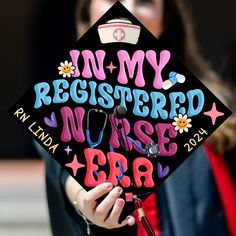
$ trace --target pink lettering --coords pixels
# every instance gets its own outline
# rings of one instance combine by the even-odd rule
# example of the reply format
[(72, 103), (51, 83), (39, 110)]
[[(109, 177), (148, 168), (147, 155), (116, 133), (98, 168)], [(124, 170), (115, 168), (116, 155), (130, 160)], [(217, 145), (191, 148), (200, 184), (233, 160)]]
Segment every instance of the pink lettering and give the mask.
[[(105, 165), (106, 163), (106, 158), (104, 154), (101, 150), (88, 148), (84, 150), (84, 152), (85, 156), (87, 165), (86, 164), (87, 169), (85, 179), (85, 185), (89, 187), (94, 187), (98, 185), (99, 184), (104, 183), (106, 179), (106, 175), (104, 171), (98, 171), (98, 165), (94, 164), (94, 158), (97, 157), (97, 163), (100, 165)], [(95, 180), (94, 175), (94, 171), (97, 171), (97, 180)]]
[(70, 57), (71, 55), (72, 62), (75, 67), (74, 74), (73, 73), (72, 77), (78, 77), (80, 76), (80, 72), (78, 68), (78, 60), (80, 53), (80, 51), (76, 50), (71, 50), (70, 53)]
[(161, 51), (160, 55), (159, 64), (158, 66), (157, 63), (156, 52), (152, 50), (150, 50), (146, 52), (146, 57), (150, 64), (151, 64), (155, 71), (155, 76), (153, 84), (154, 88), (159, 89), (163, 88), (162, 87), (163, 79), (162, 81), (162, 76), (161, 74), (162, 70), (168, 62), (170, 58), (170, 52), (166, 50)]
[(170, 139), (166, 137), (165, 136), (166, 131), (168, 130), (169, 137), (174, 138), (177, 136), (177, 132), (175, 132), (174, 127), (170, 124), (158, 124), (155, 126), (158, 137), (158, 144), (160, 147), (160, 155), (163, 156), (173, 156), (176, 152), (178, 147), (176, 143), (173, 142), (169, 144), (168, 149), (169, 149), (168, 151), (165, 147), (165, 144), (168, 144), (170, 141)]
[[(153, 127), (152, 126), (149, 122), (140, 120), (141, 121), (137, 121), (134, 125), (134, 132), (137, 137), (142, 143), (146, 145), (152, 142), (154, 141), (142, 131), (142, 127), (144, 127), (145, 132), (149, 135), (152, 135), (154, 131)], [(135, 150), (138, 152), (142, 153), (139, 149), (134, 146)], [(135, 141), (140, 145), (141, 143), (139, 141)]]
[(84, 66), (83, 70), (82, 75), (84, 78), (92, 78), (93, 74), (92, 74), (90, 66), (90, 62), (91, 62), (93, 71), (95, 76), (98, 80), (105, 80), (106, 78), (103, 65), (106, 52), (102, 50), (97, 50), (95, 53), (98, 63), (98, 68), (97, 68), (94, 55), (93, 54), (90, 50), (83, 50), (82, 53), (84, 60)]
[[(142, 185), (141, 177), (144, 177), (144, 186), (148, 188), (150, 188), (154, 186), (153, 177), (152, 179), (153, 168), (152, 164), (148, 159), (144, 158), (138, 158), (134, 160), (133, 165), (133, 171), (135, 178), (135, 182), (137, 187), (141, 187)], [(141, 166), (145, 167), (146, 171), (142, 171), (139, 169)]]
[(75, 120), (72, 110), (68, 107), (62, 107), (61, 109), (61, 113), (63, 121), (63, 128), (61, 136), (61, 140), (64, 142), (68, 142), (71, 141), (71, 134), (69, 126), (69, 120), (71, 127), (73, 136), (76, 141), (81, 143), (85, 141), (85, 138), (83, 130), (83, 125), (82, 123), (84, 115), (85, 112), (83, 108), (79, 107), (75, 108), (74, 111), (77, 123), (77, 125), (76, 127)]
[[(127, 159), (122, 155), (118, 153), (113, 152), (109, 152), (107, 155), (110, 167), (110, 172), (108, 180), (108, 182), (111, 182), (114, 186), (118, 185), (117, 177), (120, 175), (120, 168), (116, 166), (116, 162), (119, 161), (121, 164), (124, 170), (124, 172), (126, 172), (128, 168), (127, 165)], [(123, 175), (122, 179), (120, 180), (120, 184), (124, 187), (129, 187), (130, 185), (130, 178), (127, 176)]]
[[(89, 50), (85, 50), (81, 52), (84, 60), (84, 66), (83, 70), (82, 75), (84, 78), (92, 78), (93, 75), (90, 67), (90, 63), (91, 63), (93, 72), (95, 77), (99, 80), (105, 80), (106, 78), (103, 65), (104, 63), (104, 59), (106, 54), (104, 50), (97, 50), (95, 53), (95, 55)], [(71, 58), (72, 62), (75, 67), (75, 69), (73, 77), (78, 77), (80, 76), (80, 72), (78, 66), (78, 59), (80, 55), (80, 51), (76, 50), (71, 50), (70, 53)], [(98, 68), (95, 60), (95, 57), (96, 56), (97, 61), (98, 65)]]
[[(120, 161), (125, 173), (128, 169), (127, 159), (122, 155), (118, 153), (113, 152), (109, 152), (106, 157), (104, 153), (101, 150), (88, 148), (84, 150), (86, 162), (86, 173), (84, 183), (87, 187), (94, 187), (106, 181), (111, 182), (114, 186), (118, 185), (117, 177), (120, 176), (120, 168), (116, 166), (117, 161)], [(152, 188), (154, 186), (154, 182), (152, 177), (153, 171), (153, 167), (151, 162), (145, 158), (139, 157), (134, 160), (132, 165), (135, 184), (138, 188), (144, 186), (148, 188)], [(129, 188), (131, 184), (130, 177), (123, 174), (123, 176), (119, 182), (121, 186), (125, 188)], [(107, 159), (109, 163), (109, 172), (108, 170), (109, 176), (107, 180), (105, 171), (99, 170), (99, 167), (107, 165), (106, 164)], [(96, 172), (96, 176), (95, 178), (94, 172)]]
[(127, 51), (121, 50), (117, 53), (120, 65), (120, 69), (118, 77), (118, 82), (122, 84), (126, 84), (129, 82), (128, 81), (125, 68), (125, 63), (126, 63), (130, 79), (131, 78), (133, 78), (136, 65), (138, 64), (137, 74), (135, 80), (135, 85), (139, 87), (144, 87), (145, 85), (145, 81), (143, 75), (143, 65), (144, 57), (145, 55), (143, 51), (139, 50), (134, 53), (133, 56), (132, 61)]

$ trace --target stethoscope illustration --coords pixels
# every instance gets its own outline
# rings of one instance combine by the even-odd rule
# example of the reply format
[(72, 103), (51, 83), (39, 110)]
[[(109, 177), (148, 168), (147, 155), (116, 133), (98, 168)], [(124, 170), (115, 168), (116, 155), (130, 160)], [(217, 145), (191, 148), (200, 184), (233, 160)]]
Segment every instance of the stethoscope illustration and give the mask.
[[(141, 145), (139, 145), (134, 139), (127, 135), (125, 135), (126, 143), (128, 147), (128, 139), (136, 148), (147, 156), (151, 158), (155, 158), (160, 155), (160, 147), (156, 143), (152, 142), (146, 145), (144, 149)], [(120, 126), (119, 129), (116, 129), (118, 134), (119, 132), (121, 137), (122, 135), (120, 130), (123, 125), (123, 129), (125, 132), (125, 128), (123, 120), (126, 116), (127, 111), (125, 107), (121, 105), (120, 106), (116, 106), (113, 112), (114, 116), (119, 120), (122, 120), (122, 122), (117, 124), (115, 124), (115, 121), (111, 122), (115, 128), (116, 125), (117, 127)]]
[[(106, 126), (107, 122), (107, 117), (108, 117), (107, 113), (102, 110), (94, 109), (89, 109), (87, 116), (87, 124), (86, 135), (86, 139), (90, 148), (92, 148), (96, 147), (100, 145), (102, 141), (104, 133), (104, 130)], [(90, 120), (90, 113), (92, 112), (99, 113), (103, 115), (105, 117), (104, 122), (102, 129), (99, 133), (99, 136), (96, 142), (93, 142), (91, 139), (89, 126)]]
[(148, 157), (153, 158), (154, 158), (160, 155), (160, 148), (156, 143), (152, 142), (146, 145), (144, 149), (141, 145), (140, 145), (134, 140), (130, 137), (128, 136), (126, 136), (128, 140), (130, 140), (132, 144), (136, 147), (143, 153), (147, 155)]
[[(86, 135), (86, 139), (90, 148), (94, 148), (100, 145), (102, 141), (104, 133), (105, 128), (107, 123), (108, 114), (102, 110), (95, 109), (91, 109), (88, 111), (87, 118), (87, 122)], [(90, 113), (92, 112), (99, 113), (103, 115), (104, 117), (104, 121), (103, 126), (100, 132), (99, 131), (99, 136), (97, 140), (98, 141), (93, 142), (91, 139), (90, 130), (90, 124), (89, 126), (90, 120)], [(120, 169), (120, 174), (117, 178), (117, 179), (119, 182), (122, 178), (124, 174), (124, 169), (120, 161), (117, 161), (116, 163)], [(97, 171), (94, 171), (94, 174), (97, 178), (98, 174)], [(113, 152), (114, 152), (114, 150), (110, 145), (110, 151)]]
[[(97, 109), (89, 109), (87, 116), (86, 138), (86, 139), (90, 148), (94, 148), (100, 145), (102, 141), (104, 135), (104, 131), (106, 127), (107, 123), (108, 115), (105, 111)], [(104, 119), (102, 128), (99, 133), (98, 139), (96, 141), (92, 141), (91, 139), (90, 128), (90, 113), (93, 112), (98, 113), (104, 116)], [(135, 141), (134, 139), (127, 135), (125, 135), (125, 139), (130, 141), (137, 149), (151, 158), (154, 158), (160, 155), (160, 149), (158, 145), (153, 142), (152, 142), (148, 144), (144, 148)], [(118, 119), (123, 119), (126, 115), (126, 110), (127, 109), (122, 106), (117, 106), (114, 110), (114, 116)], [(116, 178), (119, 182), (122, 178), (124, 174), (124, 169), (120, 161), (117, 161), (116, 163), (120, 169), (120, 175)], [(120, 131), (117, 127), (115, 129), (119, 137), (120, 136), (121, 137)], [(114, 153), (114, 148), (110, 146), (110, 151)], [(98, 176), (98, 173), (96, 171), (94, 172), (95, 176)], [(113, 124), (116, 122), (110, 122), (114, 125), (113, 126), (118, 126)], [(126, 148), (124, 144), (123, 146), (125, 148)], [(123, 127), (124, 129), (124, 125), (122, 125)]]

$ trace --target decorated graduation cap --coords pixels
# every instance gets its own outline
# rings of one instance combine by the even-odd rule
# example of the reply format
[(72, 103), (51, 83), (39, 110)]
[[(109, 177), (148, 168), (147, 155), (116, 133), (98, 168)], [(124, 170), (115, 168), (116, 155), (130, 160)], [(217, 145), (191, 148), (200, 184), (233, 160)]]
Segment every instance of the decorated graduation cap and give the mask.
[(10, 113), (48, 152), (57, 162), (87, 190), (92, 188), (106, 181), (110, 182), (115, 186), (120, 185), (123, 189), (123, 196), (126, 201), (126, 212), (134, 210), (134, 199), (144, 199), (151, 193), (212, 134), (228, 117), (231, 113), (174, 55), (168, 48), (163, 48), (160, 43), (121, 3), (117, 2), (88, 31), (68, 52), (65, 56), (58, 58), (58, 67), (53, 69), (55, 76), (49, 81), (42, 81), (38, 83), (10, 109)]

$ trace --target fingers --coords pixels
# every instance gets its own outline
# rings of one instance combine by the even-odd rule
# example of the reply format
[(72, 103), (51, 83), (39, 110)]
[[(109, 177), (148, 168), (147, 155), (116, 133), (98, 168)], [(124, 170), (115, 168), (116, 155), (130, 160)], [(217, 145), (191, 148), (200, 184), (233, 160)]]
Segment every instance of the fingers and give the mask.
[(95, 210), (97, 205), (97, 201), (96, 200), (103, 196), (105, 194), (109, 192), (112, 188), (113, 187), (111, 183), (104, 183), (97, 186), (91, 190), (87, 192), (86, 193), (83, 198), (82, 208), (81, 210), (87, 215), (88, 219), (92, 221), (92, 220), (94, 217), (94, 210)]
[(95, 201), (110, 191), (113, 187), (111, 183), (102, 183), (91, 190), (87, 192), (85, 201), (90, 202)]
[(135, 223), (135, 218), (132, 216), (131, 215), (127, 216), (125, 220), (120, 224), (118, 222), (119, 219), (122, 211), (124, 207), (125, 203), (124, 199), (118, 198), (120, 199), (117, 199), (115, 204), (114, 205), (113, 209), (109, 216), (104, 223), (105, 227), (109, 229), (115, 228), (119, 228), (122, 227), (126, 225), (133, 226)]
[(129, 216), (125, 219), (127, 220), (127, 224), (130, 226), (133, 226), (135, 223), (135, 218), (133, 216)]
[[(83, 189), (76, 195), (78, 196), (77, 200), (79, 209), (88, 220), (101, 227), (107, 228), (109, 229), (122, 227), (128, 224), (128, 225), (132, 226), (135, 222), (134, 218), (131, 216), (127, 217), (120, 225), (118, 221), (125, 204), (124, 199), (121, 199), (120, 196), (122, 193), (122, 188), (118, 186), (113, 188), (113, 185), (110, 183), (102, 183), (91, 190), (87, 192)], [(103, 196), (108, 193), (110, 193), (98, 204), (97, 200)]]
[(119, 198), (118, 198), (115, 203), (113, 208), (109, 216), (105, 221), (104, 224), (105, 224), (107, 228), (122, 227), (127, 224), (127, 222), (126, 220), (121, 223), (123, 224), (119, 224), (118, 221), (119, 219), (124, 206), (125, 202), (123, 199)]
[(121, 194), (122, 192), (122, 188), (118, 187), (113, 188), (110, 192), (106, 197), (96, 208), (95, 212), (95, 217), (101, 218), (99, 219), (102, 221), (104, 221), (106, 219), (109, 212), (112, 208), (118, 198)]

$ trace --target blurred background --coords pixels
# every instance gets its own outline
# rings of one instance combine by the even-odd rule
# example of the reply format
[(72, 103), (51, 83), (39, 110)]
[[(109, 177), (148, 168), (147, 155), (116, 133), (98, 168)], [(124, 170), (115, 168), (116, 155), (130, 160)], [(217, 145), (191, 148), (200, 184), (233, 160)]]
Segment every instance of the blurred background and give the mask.
[[(30, 72), (32, 64), (30, 60), (32, 52), (31, 41), (34, 40), (34, 23), (39, 13), (40, 6), (47, 0), (10, 0), (8, 1), (1, 1), (0, 16), (0, 20), (1, 36), (0, 40), (1, 54), (1, 65), (0, 122), (0, 235), (7, 236), (16, 235), (21, 236), (36, 235), (42, 235), (46, 236), (50, 234), (44, 184), (44, 166), (42, 161), (38, 156), (34, 148), (31, 137), (6, 113), (7, 109), (15, 102), (34, 84), (34, 80), (30, 77)], [(236, 2), (232, 0), (227, 1), (219, 0), (200, 0), (196, 1), (192, 0), (187, 0), (195, 25), (195, 30), (202, 53), (212, 65), (213, 69), (223, 76), (223, 78), (234, 82), (235, 63), (236, 45), (236, 25), (235, 16)], [(55, 3), (55, 11), (57, 11), (56, 0)]]

